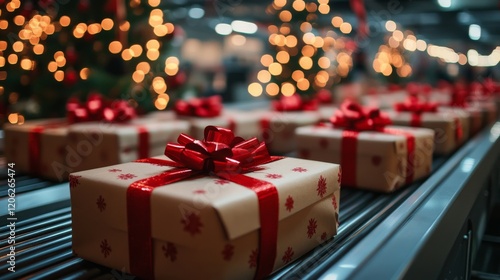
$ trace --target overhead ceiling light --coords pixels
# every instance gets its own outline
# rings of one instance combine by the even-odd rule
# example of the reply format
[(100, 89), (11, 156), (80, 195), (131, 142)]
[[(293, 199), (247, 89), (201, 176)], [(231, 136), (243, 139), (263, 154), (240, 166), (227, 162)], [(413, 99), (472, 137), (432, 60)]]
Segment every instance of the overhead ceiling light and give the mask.
[(470, 39), (475, 40), (479, 40), (481, 36), (481, 27), (479, 25), (475, 24), (471, 24), (469, 27), (469, 35)]
[(446, 8), (450, 8), (451, 6), (451, 0), (437, 0), (438, 3), (441, 7)]
[(191, 18), (195, 19), (199, 19), (203, 17), (205, 13), (205, 12), (202, 8), (198, 7), (194, 7), (190, 9), (189, 10), (188, 14)]
[(220, 23), (215, 26), (215, 30), (218, 34), (223, 35), (228, 35), (232, 33), (232, 30), (231, 25), (224, 23)]
[(248, 34), (252, 34), (257, 32), (258, 28), (256, 24), (251, 22), (244, 21), (238, 20), (234, 20), (231, 24), (232, 29), (237, 32)]

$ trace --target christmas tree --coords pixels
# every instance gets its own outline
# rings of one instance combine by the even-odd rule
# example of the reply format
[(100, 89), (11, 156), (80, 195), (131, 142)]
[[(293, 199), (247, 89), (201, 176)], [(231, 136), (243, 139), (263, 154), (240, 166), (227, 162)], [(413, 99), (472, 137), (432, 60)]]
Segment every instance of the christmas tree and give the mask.
[(0, 28), (5, 35), (0, 40), (0, 112), (3, 122), (8, 118), (9, 122), (22, 124), (25, 119), (65, 116), (65, 103), (71, 96), (83, 100), (91, 93), (99, 93), (111, 100), (121, 99), (126, 100), (141, 113), (157, 109), (162, 110), (167, 107), (171, 95), (182, 90), (186, 76), (179, 68), (180, 62), (172, 45), (172, 40), (176, 39), (180, 33), (177, 27), (164, 16), (165, 7), (159, 8), (160, 0), (141, 1), (137, 0), (126, 1), (120, 0), (94, 1), (86, 0), (70, 1), (66, 0), (8, 1), (0, 1)]
[[(308, 1), (300, 0), (287, 1), (283, 0), (276, 0), (268, 7), (267, 12), (275, 15), (276, 23), (269, 25), (268, 29), (270, 33), (269, 38), (270, 47), (273, 53), (263, 55), (260, 62), (266, 69), (259, 71), (257, 77), (259, 82), (251, 83), (248, 88), (251, 95), (260, 96), (264, 90), (270, 96), (276, 96), (280, 93), (285, 96), (290, 96), (296, 93), (308, 99), (321, 89), (331, 88), (334, 82), (339, 82), (340, 78), (347, 76), (352, 64), (351, 54), (353, 45), (348, 43), (349, 40), (341, 37), (330, 28), (321, 27), (317, 23), (320, 16), (326, 17), (330, 12), (329, 0)], [(335, 17), (330, 20), (335, 27), (339, 27), (342, 33), (350, 33), (352, 28), (339, 17)]]

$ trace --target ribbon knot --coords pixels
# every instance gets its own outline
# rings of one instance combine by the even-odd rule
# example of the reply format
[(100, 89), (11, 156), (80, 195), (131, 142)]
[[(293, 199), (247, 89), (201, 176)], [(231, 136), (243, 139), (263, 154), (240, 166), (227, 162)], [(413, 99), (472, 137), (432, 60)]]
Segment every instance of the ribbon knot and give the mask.
[(100, 94), (94, 93), (89, 95), (85, 103), (80, 102), (77, 98), (70, 98), (66, 105), (68, 122), (73, 123), (93, 121), (100, 121), (102, 120), (110, 122), (123, 122), (128, 121), (136, 117), (136, 112), (134, 108), (129, 105), (127, 101), (121, 100), (111, 102), (105, 102), (104, 98)]
[(395, 106), (395, 110), (399, 112), (410, 112), (414, 114), (421, 114), (425, 112), (437, 112), (437, 105), (439, 104), (432, 102), (420, 102), (416, 96), (410, 96), (405, 102), (397, 103), (393, 106)]
[(277, 111), (313, 111), (317, 110), (318, 106), (318, 100), (316, 99), (304, 100), (300, 95), (296, 93), (290, 96), (283, 96), (278, 100), (273, 101), (272, 104), (273, 109)]
[(186, 116), (207, 117), (215, 117), (220, 115), (223, 107), (221, 97), (217, 95), (205, 98), (194, 98), (188, 101), (182, 100), (177, 101), (174, 108), (175, 112), (179, 115)]
[(252, 168), (269, 160), (270, 156), (264, 142), (260, 143), (256, 137), (245, 140), (240, 137), (235, 137), (231, 130), (219, 127), (209, 126), (205, 128), (203, 140), (197, 140), (185, 134), (181, 134), (178, 138), (176, 144), (168, 143), (164, 154), (183, 167), (206, 173), (231, 172), (240, 173), (249, 171)]
[(347, 101), (342, 103), (339, 110), (335, 111), (334, 115), (330, 119), (334, 127), (348, 129), (348, 130), (363, 131), (369, 130), (378, 131), (382, 130), (385, 126), (391, 124), (390, 119), (377, 108), (364, 108), (358, 104), (351, 101)]

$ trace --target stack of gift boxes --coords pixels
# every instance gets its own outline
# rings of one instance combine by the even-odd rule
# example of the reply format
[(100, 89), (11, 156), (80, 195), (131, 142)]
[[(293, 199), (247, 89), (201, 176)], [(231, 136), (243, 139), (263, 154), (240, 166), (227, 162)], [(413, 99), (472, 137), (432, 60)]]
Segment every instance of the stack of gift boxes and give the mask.
[[(5, 125), (6, 156), (9, 162), (14, 162), (20, 171), (56, 180), (69, 180), (72, 208), (74, 253), (83, 258), (148, 279), (179, 278), (262, 278), (335, 236), (338, 230), (340, 186), (389, 193), (423, 178), (431, 174), (433, 155), (449, 155), (485, 126), (496, 120), (497, 110), (490, 99), (477, 99), (454, 103), (447, 99), (451, 93), (444, 87), (436, 90), (421, 86), (402, 97), (401, 88), (393, 89), (385, 96), (383, 110), (351, 101), (333, 103), (329, 92), (320, 92), (315, 99), (303, 100), (297, 94), (271, 102), (271, 108), (246, 111), (224, 108), (219, 96), (179, 101), (172, 111), (155, 113), (138, 117), (126, 103), (108, 103), (98, 96), (91, 96), (84, 104), (74, 100), (68, 103), (68, 115), (66, 119), (31, 121), (21, 125)], [(373, 92), (366, 103), (373, 104)]]

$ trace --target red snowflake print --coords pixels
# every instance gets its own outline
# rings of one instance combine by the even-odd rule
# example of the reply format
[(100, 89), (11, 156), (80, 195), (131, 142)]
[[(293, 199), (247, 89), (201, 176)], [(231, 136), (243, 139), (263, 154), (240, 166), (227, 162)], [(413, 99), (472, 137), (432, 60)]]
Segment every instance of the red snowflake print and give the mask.
[(312, 218), (311, 218), (307, 227), (307, 234), (308, 238), (312, 238), (312, 236), (316, 233), (317, 223), (316, 219)]
[(249, 266), (249, 268), (255, 268), (257, 265), (257, 261), (258, 251), (256, 250), (252, 250), (251, 254), (250, 254), (248, 262)]
[(121, 172), (122, 170), (121, 169), (113, 168), (114, 169), (109, 169), (108, 172), (116, 173), (117, 172)]
[(112, 249), (108, 243), (107, 239), (105, 239), (101, 241), (100, 248), (101, 252), (104, 256), (106, 259), (109, 256), (112, 251)]
[(188, 232), (193, 236), (197, 234), (201, 233), (201, 228), (203, 225), (199, 216), (196, 214), (192, 212), (191, 213), (187, 212), (185, 215), (184, 219), (181, 220), (181, 222), (184, 226), (184, 230)]
[(282, 175), (278, 174), (268, 174), (267, 173), (266, 178), (275, 179), (283, 178), (282, 177)]
[(317, 184), (317, 195), (321, 197), (322, 198), (326, 193), (326, 178), (324, 178), (321, 174)]
[(339, 185), (341, 184), (342, 170), (342, 169), (339, 165), (339, 169), (338, 178), (337, 180)]
[(321, 236), (321, 240), (324, 241), (327, 239), (327, 233), (325, 232), (323, 232)]
[(172, 262), (174, 262), (177, 258), (177, 250), (176, 245), (170, 242), (167, 242), (166, 244), (162, 246), (162, 248), (164, 256)]
[(215, 181), (214, 179), (214, 183), (218, 185), (222, 185), (229, 184), (230, 182), (230, 181), (222, 179), (216, 179)]
[(196, 194), (204, 194), (207, 192), (205, 190), (199, 189), (198, 190), (194, 190), (193, 193)]
[(337, 196), (333, 195), (332, 200), (332, 204), (335, 210), (337, 210), (338, 206), (336, 201), (336, 197)]
[(80, 184), (79, 179), (80, 177), (81, 179), (81, 176), (75, 175), (70, 175), (69, 178), (69, 184), (71, 188), (74, 188)]
[(292, 259), (294, 254), (294, 252), (292, 248), (293, 247), (288, 247), (284, 254), (282, 258), (283, 263), (285, 264), (289, 263)]
[(123, 173), (125, 174), (120, 174), (118, 175), (118, 179), (122, 180), (126, 180), (131, 179), (137, 177), (136, 175), (129, 173)]
[(234, 246), (230, 244), (226, 244), (223, 250), (222, 251), (223, 259), (226, 261), (230, 261), (232, 257), (234, 254)]
[(323, 138), (323, 139), (320, 140), (319, 145), (322, 149), (326, 149), (328, 148), (328, 144), (329, 144), (328, 140)]
[(103, 195), (100, 195), (97, 200), (96, 202), (97, 206), (101, 213), (102, 212), (106, 209), (106, 204), (105, 199), (101, 196)]
[(289, 195), (286, 200), (285, 205), (287, 211), (290, 212), (292, 211), (290, 210), (292, 210), (294, 206), (294, 202), (293, 198)]
[(307, 170), (307, 169), (300, 167), (296, 167), (292, 169), (292, 171), (302, 173), (302, 172), (306, 172)]

